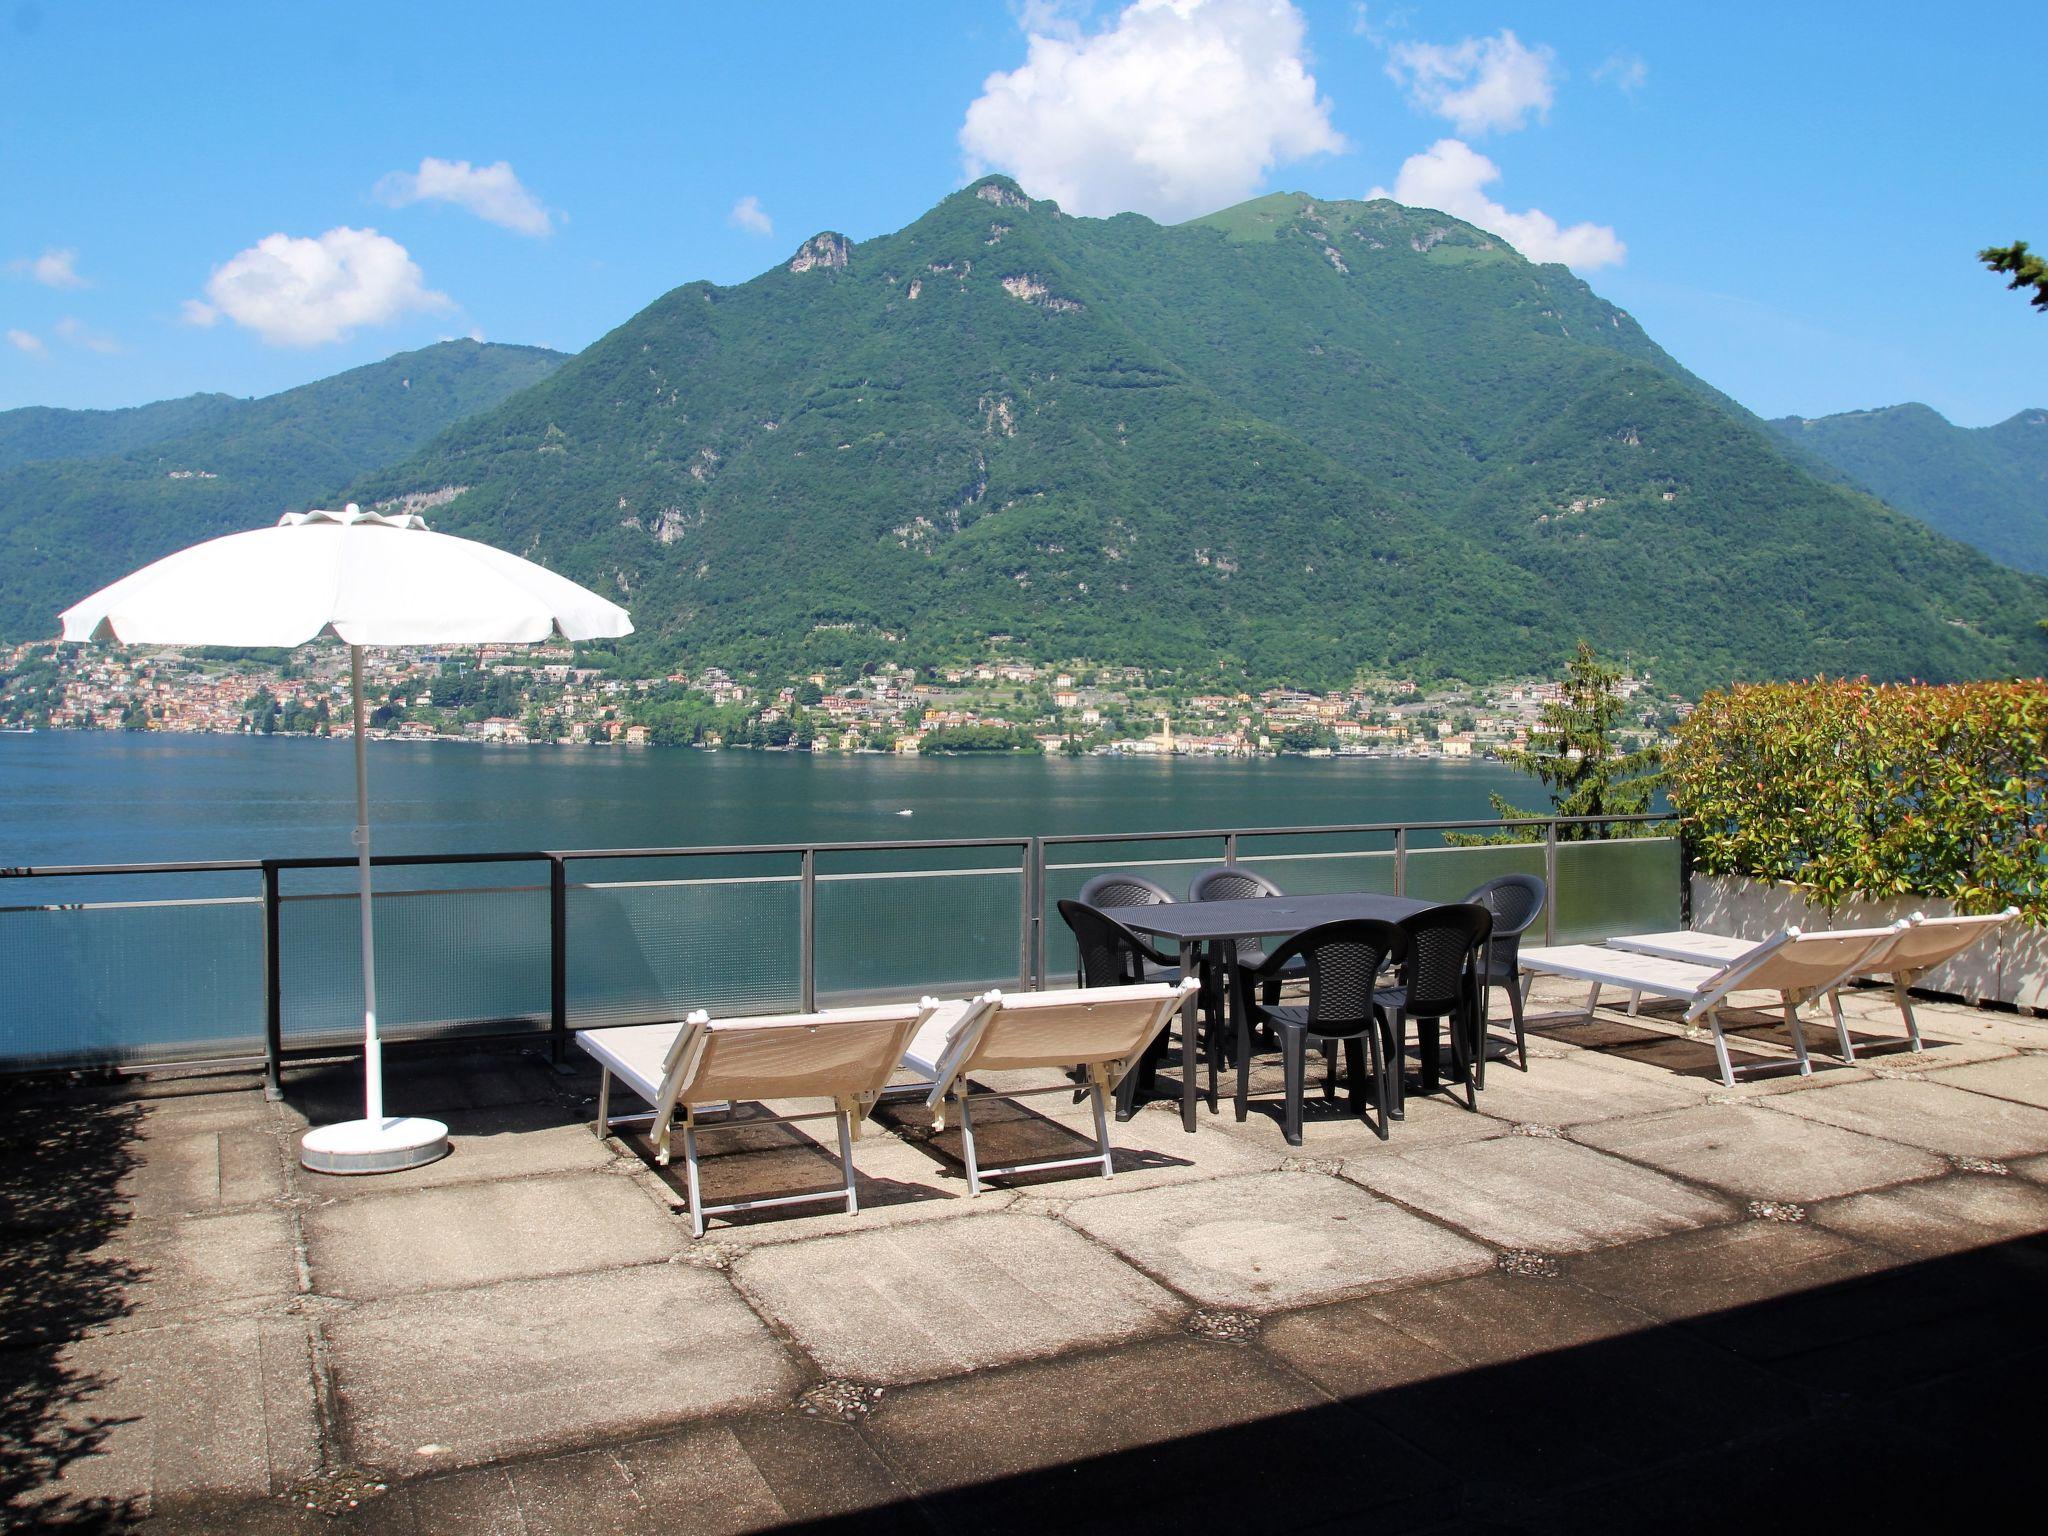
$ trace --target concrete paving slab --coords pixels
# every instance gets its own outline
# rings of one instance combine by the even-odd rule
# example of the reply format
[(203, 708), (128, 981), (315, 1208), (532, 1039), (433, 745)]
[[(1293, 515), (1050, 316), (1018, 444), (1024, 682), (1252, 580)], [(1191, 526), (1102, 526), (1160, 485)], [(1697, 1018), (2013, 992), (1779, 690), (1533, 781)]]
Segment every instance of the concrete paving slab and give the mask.
[(1926, 1080), (1996, 1098), (2048, 1109), (2048, 1055), (2009, 1055), (2002, 1058), (1930, 1072)]
[(1734, 1213), (1726, 1202), (1683, 1185), (1668, 1177), (1565, 1141), (1533, 1137), (1507, 1137), (1459, 1146), (1404, 1151), (1388, 1159), (1347, 1161), (1343, 1176), (1495, 1244), (1549, 1254), (1573, 1253), (1730, 1219)]
[(451, 1154), (422, 1168), (368, 1178), (318, 1174), (295, 1166), (293, 1176), (301, 1188), (322, 1199), (350, 1199), (494, 1180), (607, 1168), (621, 1156), (614, 1143), (599, 1142), (586, 1123), (569, 1122), (558, 1107), (521, 1104), (500, 1109), (451, 1112), (444, 1119), (450, 1130)]
[(688, 1240), (688, 1232), (629, 1178), (599, 1172), (413, 1191), (339, 1201), (309, 1212), (305, 1221), (315, 1291), (324, 1295), (367, 1298), (638, 1264), (671, 1256)]
[(1250, 1175), (1082, 1201), (1068, 1209), (1065, 1220), (1206, 1306), (1264, 1311), (1482, 1270), (1494, 1261), (1490, 1251), (1344, 1181), (1313, 1172)]
[[(1246, 1122), (1236, 1123), (1227, 1095), (1220, 1114), (1212, 1118), (1203, 1110), (1199, 1134), (1206, 1136), (1212, 1129), (1280, 1158), (1288, 1157), (1335, 1158), (1376, 1154), (1386, 1147), (1369, 1124), (1357, 1117), (1341, 1094), (1335, 1104), (1323, 1100), (1313, 1083), (1304, 1108), (1302, 1147), (1287, 1147), (1282, 1130), (1283, 1105), (1276, 1097), (1254, 1098)], [(1407, 1100), (1404, 1120), (1394, 1122), (1392, 1138), (1410, 1146), (1477, 1140), (1502, 1134), (1506, 1128), (1498, 1119), (1466, 1110), (1447, 1096), (1414, 1094)]]
[(134, 1164), (119, 1188), (139, 1209), (157, 1215), (213, 1212), (264, 1203), (283, 1194), (287, 1152), (273, 1129), (258, 1125), (240, 1125), (223, 1128), (188, 1128), (177, 1116), (163, 1117), (153, 1108), (133, 1146)]
[[(637, 1497), (633, 1482), (617, 1455), (609, 1448), (517, 1462), (507, 1468), (517, 1502), (521, 1536), (638, 1536), (649, 1529), (648, 1512)], [(732, 1491), (742, 1501), (749, 1490), (742, 1484)]]
[(673, 1511), (691, 1511), (689, 1527), (708, 1536), (777, 1528), (797, 1522), (828, 1519), (901, 1501), (908, 1495), (877, 1458), (856, 1427), (793, 1415), (752, 1417), (622, 1446), (616, 1453), (656, 1531), (674, 1531)]
[[(258, 1309), (279, 1310), (298, 1296), (298, 1271), (293, 1234), (288, 1214), (278, 1209), (260, 1209), (181, 1219), (140, 1221), (125, 1227), (101, 1253), (128, 1266), (133, 1276), (127, 1287), (128, 1310), (105, 1325), (111, 1331), (246, 1314)], [(0, 1320), (0, 1334), (9, 1325)]]
[(1571, 1264), (1571, 1282), (1645, 1313), (1668, 1320), (1698, 1318), (1789, 1293), (1818, 1290), (1884, 1268), (1885, 1257), (1831, 1232), (1806, 1224), (1753, 1220), (1582, 1257)]
[(1575, 1138), (1604, 1150), (1722, 1190), (1739, 1199), (1808, 1202), (1943, 1173), (1947, 1165), (1925, 1152), (1830, 1125), (1746, 1103), (1714, 1104), (1574, 1129)]
[(1772, 1099), (1772, 1109), (1945, 1154), (2004, 1159), (2048, 1152), (2048, 1111), (1925, 1080), (1877, 1079)]
[[(925, 1149), (872, 1126), (854, 1147), (858, 1212), (849, 1216), (840, 1205), (826, 1202), (712, 1216), (706, 1241), (740, 1247), (801, 1241), (816, 1237), (1003, 1209), (1016, 1197), (1008, 1187), (990, 1187), (969, 1207), (964, 1176), (956, 1178)], [(793, 1146), (709, 1157), (700, 1167), (704, 1197), (708, 1204), (836, 1189), (840, 1178), (836, 1144), (829, 1150), (808, 1139)], [(685, 1171), (678, 1162), (665, 1169), (646, 1164), (638, 1176), (679, 1214), (686, 1208)]]
[(572, 1447), (669, 1426), (692, 1417), (784, 1401), (800, 1379), (794, 1363), (720, 1273), (681, 1265), (658, 1264), (373, 1301), (337, 1314), (327, 1323), (349, 1454), (362, 1465), (419, 1468), (422, 1445), (445, 1447), (433, 1465), (466, 1465), (526, 1450)]
[[(1147, 1342), (1108, 1358), (1093, 1355), (944, 1381), (890, 1394), (870, 1422), (869, 1434), (923, 1491), (921, 1506), (941, 1530), (988, 1533), (1165, 1530), (1400, 1529), (1372, 1512), (1440, 1489), (1446, 1474), (1397, 1438), (1376, 1432), (1256, 1351), (1235, 1345), (1173, 1339)], [(1131, 1481), (1142, 1466), (1142, 1488)]]
[(496, 1536), (523, 1531), (523, 1520), (511, 1471), (503, 1466), (477, 1468), (425, 1479), (406, 1487), (403, 1494), (416, 1530), (442, 1536)]
[(1569, 1059), (1532, 1061), (1527, 1075), (1508, 1062), (1490, 1062), (1479, 1107), (1485, 1114), (1508, 1120), (1565, 1126), (1699, 1103), (1698, 1083), (1658, 1070), (1645, 1070), (1639, 1063), (1619, 1066), (1601, 1058), (1581, 1055)]
[[(1981, 1174), (1958, 1174), (1945, 1179), (1830, 1202), (1812, 1212), (1816, 1223), (1888, 1250), (1915, 1258), (1931, 1258), (2018, 1239), (2036, 1239), (2048, 1233), (2048, 1190), (2020, 1179)], [(2048, 1242), (2036, 1250), (2048, 1260)]]
[(1464, 1367), (1488, 1366), (1545, 1352), (1582, 1347), (1638, 1332), (1655, 1322), (1647, 1314), (1614, 1299), (1598, 1295), (1557, 1275), (1534, 1277), (1497, 1271), (1475, 1277), (1370, 1297), (1353, 1304)]
[(1126, 1340), (1169, 1327), (1183, 1309), (1170, 1294), (1068, 1229), (1042, 1219), (998, 1213), (755, 1248), (734, 1261), (733, 1277), (758, 1311), (788, 1331), (828, 1374), (878, 1384), (915, 1381), (1080, 1347)]
[(138, 1331), (84, 1340), (63, 1351), (64, 1367), (95, 1387), (67, 1403), (64, 1418), (71, 1430), (97, 1436), (96, 1454), (70, 1463), (54, 1486), (67, 1499), (129, 1501), (146, 1507), (157, 1498), (195, 1492), (269, 1494), (310, 1473), (319, 1461), (311, 1346), (305, 1323), (295, 1319), (242, 1319)]

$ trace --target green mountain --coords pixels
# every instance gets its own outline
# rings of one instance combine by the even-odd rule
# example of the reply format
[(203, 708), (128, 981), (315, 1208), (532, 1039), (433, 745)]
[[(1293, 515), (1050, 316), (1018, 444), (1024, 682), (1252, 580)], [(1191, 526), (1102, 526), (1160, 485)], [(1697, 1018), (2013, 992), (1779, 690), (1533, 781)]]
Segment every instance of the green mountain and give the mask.
[(1909, 404), (1811, 419), (1790, 417), (1774, 420), (1769, 425), (1804, 457), (1936, 529), (2018, 569), (2048, 575), (2048, 410), (2028, 409), (1992, 427), (1958, 428), (1925, 404)]
[(27, 462), (108, 456), (144, 447), (178, 436), (219, 426), (252, 403), (221, 394), (196, 394), (188, 397), (117, 410), (94, 410), (27, 407), (0, 412), (0, 470)]
[(16, 638), (53, 633), (58, 610), (139, 565), (200, 539), (264, 524), (285, 510), (307, 507), (361, 474), (409, 453), (449, 426), (545, 378), (564, 358), (543, 349), (461, 341), (430, 346), (263, 399), (202, 395), (124, 411), (56, 411), (33, 408), (0, 413), (0, 636)]
[(960, 654), (996, 635), (1037, 654), (1178, 667), (1241, 666), (1254, 677), (1341, 683), (1359, 667), (1490, 676), (1556, 665), (1582, 635), (1679, 686), (1819, 670), (1946, 678), (2039, 667), (2048, 589), (1796, 465), (1761, 423), (1703, 385), (1563, 267), (1530, 264), (1495, 237), (1434, 211), (1279, 194), (1173, 228), (1133, 215), (1081, 220), (992, 177), (950, 197), (904, 230), (857, 244), (826, 232), (750, 283), (678, 287), (536, 385), (355, 486), (360, 501), (466, 487), (435, 514), (437, 525), (530, 553), (620, 596), (658, 646), (699, 659), (771, 666)]

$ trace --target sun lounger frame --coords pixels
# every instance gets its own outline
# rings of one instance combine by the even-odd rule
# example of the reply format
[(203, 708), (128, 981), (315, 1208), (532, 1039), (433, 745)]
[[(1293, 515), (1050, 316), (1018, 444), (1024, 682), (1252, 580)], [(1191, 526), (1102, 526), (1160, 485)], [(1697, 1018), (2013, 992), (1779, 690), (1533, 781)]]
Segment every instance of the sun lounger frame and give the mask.
[[(905, 1042), (941, 1007), (935, 999), (926, 998), (916, 1005), (884, 1006), (714, 1022), (702, 1009), (687, 1015), (664, 1052), (661, 1076), (656, 1080), (627, 1059), (604, 1037), (620, 1033), (611, 1029), (578, 1031), (577, 1041), (601, 1066), (594, 1132), (601, 1140), (620, 1128), (645, 1124), (661, 1167), (671, 1163), (673, 1127), (680, 1117), (687, 1205), (693, 1236), (703, 1237), (711, 1216), (791, 1205), (842, 1202), (848, 1216), (859, 1212), (852, 1147), (862, 1121), (878, 1100)], [(894, 1021), (899, 1031), (885, 1067), (877, 1056), (876, 1070), (843, 1092), (831, 1092), (832, 1109), (794, 1114), (765, 1113), (718, 1127), (790, 1124), (823, 1119), (836, 1121), (841, 1179), (837, 1188), (709, 1205), (703, 1204), (698, 1143), (701, 1113), (717, 1106), (729, 1114), (737, 1107), (731, 1098), (691, 1101), (687, 1092), (718, 1031), (747, 1035), (785, 1028), (828, 1028), (835, 1023), (888, 1024)], [(609, 1113), (614, 1078), (653, 1108), (616, 1116)], [(623, 1026), (643, 1031), (651, 1026)]]
[[(1118, 1084), (1200, 983), (1188, 977), (1176, 985), (1150, 984), (1140, 987), (1078, 988), (1019, 994), (1007, 1000), (999, 990), (974, 998), (964, 1016), (951, 1026), (923, 1095), (940, 1130), (949, 1107), (958, 1104), (963, 1159), (971, 1196), (979, 1196), (984, 1179), (1071, 1167), (1095, 1166), (1103, 1177), (1114, 1177), (1113, 1151), (1108, 1134), (1109, 1099)], [(1096, 1150), (1086, 1155), (983, 1168), (979, 1161), (972, 1120), (974, 1095), (968, 1073), (984, 1063), (990, 1031), (1005, 1014), (1095, 1004), (1125, 1007), (1151, 1003), (1151, 1014), (1115, 1054), (1077, 1061), (1043, 1062), (1080, 1069), (1092, 1103)], [(980, 1098), (1015, 1099), (1075, 1091), (1072, 1082), (1037, 1088), (979, 1094)], [(913, 1069), (923, 1071), (925, 1065), (906, 1061)]]
[[(1778, 990), (1800, 1076), (1811, 1075), (1812, 1067), (1797, 1007), (1833, 993), (1866, 966), (1867, 957), (1889, 946), (1909, 925), (1903, 920), (1886, 928), (1809, 934), (1789, 928), (1717, 967), (1670, 958), (1586, 945), (1527, 950), (1520, 955), (1524, 975), (1549, 974), (1592, 984), (1581, 1018), (1592, 1018), (1604, 988), (1617, 987), (1632, 992), (1631, 1011), (1644, 993), (1683, 1002), (1687, 1024), (1703, 1020), (1709, 1028), (1723, 1085), (1735, 1086), (1737, 1076), (1727, 1048), (1719, 1011), (1733, 993), (1746, 990)], [(1867, 941), (1849, 962), (1801, 987), (1780, 987), (1767, 980), (1770, 961), (1802, 941), (1860, 940)], [(1844, 1058), (1853, 1061), (1853, 1047), (1837, 1000), (1834, 1017)], [(1645, 966), (1666, 967), (1661, 974)]]
[[(1958, 957), (2018, 917), (2018, 907), (2009, 907), (1996, 914), (1930, 918), (1916, 911), (1891, 927), (1895, 935), (1891, 942), (1869, 956), (1842, 984), (1855, 979), (1886, 977), (1907, 1031), (1911, 1050), (1918, 1053), (1925, 1048), (1909, 991), (1928, 974)], [(1675, 932), (1610, 938), (1606, 944), (1613, 949), (1684, 962), (1725, 964), (1731, 959), (1726, 946), (1743, 942), (1718, 936)], [(1923, 935), (1944, 930), (1964, 938), (1936, 953), (1917, 957), (1917, 963), (1902, 965), (1897, 963)], [(1855, 1059), (1842, 1014), (1838, 986), (1827, 993), (1847, 1060)], [(1689, 942), (1697, 938), (1710, 942), (1698, 945)]]

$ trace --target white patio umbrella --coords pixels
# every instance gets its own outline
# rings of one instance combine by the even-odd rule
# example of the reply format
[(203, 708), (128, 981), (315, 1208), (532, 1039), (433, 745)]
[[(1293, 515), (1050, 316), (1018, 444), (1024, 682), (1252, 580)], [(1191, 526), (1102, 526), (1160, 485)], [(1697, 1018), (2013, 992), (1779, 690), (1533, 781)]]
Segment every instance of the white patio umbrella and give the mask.
[(286, 514), (277, 526), (218, 538), (166, 557), (95, 593), (61, 614), (64, 641), (106, 639), (135, 644), (293, 647), (330, 632), (350, 646), (356, 792), (356, 822), (365, 1036), (365, 1118), (315, 1129), (302, 1138), (301, 1159), (309, 1168), (334, 1173), (373, 1173), (417, 1166), (446, 1152), (446, 1127), (436, 1120), (385, 1116), (376, 1002), (362, 672), (364, 646), (538, 642), (556, 633), (573, 640), (621, 637), (633, 630), (627, 611), (541, 566), (480, 543), (430, 532), (417, 514), (381, 515), (350, 504), (343, 510)]

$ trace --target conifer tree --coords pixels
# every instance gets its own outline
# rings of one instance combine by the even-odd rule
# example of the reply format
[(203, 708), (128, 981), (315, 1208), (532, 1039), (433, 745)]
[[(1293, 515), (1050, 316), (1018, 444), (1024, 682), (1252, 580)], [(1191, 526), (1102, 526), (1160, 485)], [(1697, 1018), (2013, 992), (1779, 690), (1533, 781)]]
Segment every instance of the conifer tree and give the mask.
[[(1601, 661), (1588, 643), (1582, 641), (1567, 668), (1558, 699), (1544, 704), (1537, 724), (1530, 728), (1528, 748), (1499, 751), (1498, 760), (1538, 780), (1549, 789), (1553, 808), (1548, 812), (1523, 809), (1497, 794), (1489, 796), (1497, 814), (1505, 819), (1618, 816), (1644, 813), (1663, 777), (1657, 747), (1622, 753), (1614, 739), (1614, 728), (1627, 707), (1619, 688), (1621, 672)], [(1632, 835), (1633, 826), (1604, 826), (1596, 822), (1560, 826), (1561, 841)], [(1532, 835), (1510, 831), (1493, 837), (1450, 839), (1462, 843), (1529, 841)]]
[(2007, 287), (2018, 290), (2031, 287), (2034, 291), (2030, 301), (2033, 307), (2048, 312), (2048, 260), (2030, 253), (2026, 241), (2015, 241), (2011, 246), (1986, 248), (1978, 253), (1978, 259), (1994, 273), (2011, 276)]

